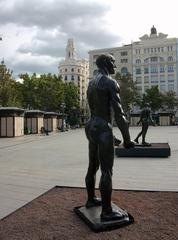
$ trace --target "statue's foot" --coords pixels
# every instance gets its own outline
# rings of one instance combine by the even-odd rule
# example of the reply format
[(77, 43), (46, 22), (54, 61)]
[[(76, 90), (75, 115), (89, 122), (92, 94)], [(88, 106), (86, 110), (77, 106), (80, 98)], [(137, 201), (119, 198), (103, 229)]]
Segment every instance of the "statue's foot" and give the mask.
[(120, 140), (116, 138), (114, 138), (114, 146), (119, 146), (121, 144), (121, 140)]
[(151, 146), (151, 144), (147, 142), (143, 141), (142, 144), (143, 145), (147, 146)]
[(134, 142), (136, 142), (138, 145), (139, 143), (138, 139), (135, 139)]
[(111, 221), (120, 220), (125, 216), (123, 214), (116, 210), (112, 210), (112, 212), (108, 213), (101, 213), (101, 221)]
[(89, 200), (87, 201), (85, 206), (87, 207), (85, 208), (90, 208), (96, 206), (101, 206), (102, 202), (100, 198), (95, 197), (91, 200)]

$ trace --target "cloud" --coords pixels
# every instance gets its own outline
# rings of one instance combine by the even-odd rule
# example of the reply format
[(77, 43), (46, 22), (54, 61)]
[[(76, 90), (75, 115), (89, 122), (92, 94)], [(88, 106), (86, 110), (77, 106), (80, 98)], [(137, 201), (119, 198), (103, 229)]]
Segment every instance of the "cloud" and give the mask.
[(1, 11), (0, 20), (1, 24), (5, 24), (10, 22), (25, 26), (37, 26), (47, 28), (53, 28), (59, 25), (63, 26), (65, 29), (66, 23), (74, 23), (74, 19), (78, 17), (82, 19), (83, 18), (89, 18), (94, 16), (99, 17), (103, 16), (108, 10), (108, 5), (107, 5), (92, 1), (81, 1), (77, 0), (73, 1), (69, 0), (46, 0), (40, 1), (33, 0), (29, 1), (23, 0), (13, 0), (9, 1), (1, 1), (0, 6)]
[[(58, 58), (54, 58), (47, 56), (31, 56), (30, 54), (26, 54), (24, 55), (20, 55), (15, 59), (9, 59), (6, 63), (7, 65), (11, 64), (13, 70), (14, 68), (15, 70), (14, 75), (17, 76), (22, 73), (30, 73), (28, 74), (35, 73), (39, 73), (41, 74), (46, 73), (50, 73), (57, 74), (58, 72), (58, 68), (59, 60)], [(39, 70), (40, 68), (40, 72)]]
[[(73, 38), (76, 44), (78, 53), (80, 57), (88, 57), (88, 51), (97, 48), (110, 47), (116, 45), (120, 41), (120, 37), (116, 34), (110, 31), (106, 21), (105, 17), (110, 10), (109, 3), (98, 0), (72, 0), (45, 0), (41, 1), (33, 0), (28, 1), (24, 0), (13, 0), (9, 1), (5, 0), (1, 0), (0, 5), (1, 12), (0, 17), (0, 32), (2, 30), (7, 34), (8, 30), (12, 35), (11, 40), (7, 41), (11, 46), (7, 56), (6, 57), (11, 66), (16, 68), (15, 72), (25, 70), (39, 73), (45, 71), (54, 71), (54, 67), (50, 65), (45, 65), (45, 62), (41, 61), (42, 58), (49, 58), (53, 59), (53, 64), (57, 62), (56, 60), (65, 57), (65, 49), (68, 38)], [(31, 59), (31, 61), (27, 60), (26, 58)], [(13, 62), (9, 60), (13, 58)], [(8, 26), (12, 26), (9, 29)], [(4, 50), (3, 54), (6, 54)]]

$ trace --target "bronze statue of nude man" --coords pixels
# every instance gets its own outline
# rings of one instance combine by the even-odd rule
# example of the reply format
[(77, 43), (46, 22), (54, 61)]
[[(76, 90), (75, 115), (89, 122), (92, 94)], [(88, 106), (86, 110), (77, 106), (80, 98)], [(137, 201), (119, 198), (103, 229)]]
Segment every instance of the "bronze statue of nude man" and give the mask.
[[(114, 157), (114, 139), (112, 129), (111, 109), (112, 107), (117, 125), (121, 132), (123, 139), (123, 145), (127, 148), (134, 147), (134, 142), (130, 140), (129, 125), (122, 108), (119, 94), (120, 88), (117, 82), (110, 75), (115, 73), (115, 60), (112, 55), (102, 54), (96, 60), (96, 64), (98, 68), (98, 72), (89, 83), (87, 94), (88, 101), (91, 114), (90, 120), (88, 122), (85, 129), (86, 135), (89, 142), (89, 164), (87, 173), (85, 178), (88, 197), (85, 207), (89, 208), (98, 205), (102, 205), (101, 220), (104, 221), (118, 220), (122, 217), (119, 212), (113, 209), (111, 204), (112, 186), (112, 173)], [(101, 175), (99, 188), (101, 195), (101, 200), (96, 197), (95, 192), (95, 183), (96, 173), (100, 165)]]

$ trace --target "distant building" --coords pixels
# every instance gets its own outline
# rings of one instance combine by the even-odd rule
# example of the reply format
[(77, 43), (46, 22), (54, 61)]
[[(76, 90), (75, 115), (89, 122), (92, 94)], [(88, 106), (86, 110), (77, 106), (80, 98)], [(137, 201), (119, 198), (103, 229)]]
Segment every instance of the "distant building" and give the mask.
[(158, 33), (157, 35), (157, 29), (153, 26), (149, 35), (145, 34), (144, 36), (140, 37), (140, 41), (134, 42), (128, 45), (124, 45), (121, 47), (114, 48), (100, 49), (89, 51), (89, 60), (90, 68), (89, 73), (89, 78), (92, 78), (96, 68), (96, 57), (102, 53), (109, 53), (113, 55), (116, 59), (117, 72), (124, 73), (128, 72), (131, 73), (136, 84), (138, 91), (142, 94), (148, 89), (156, 85), (158, 86), (159, 90), (163, 92), (172, 91), (176, 92), (178, 97), (178, 38), (167, 38), (168, 34)]
[(62, 77), (63, 81), (68, 82), (73, 81), (78, 87), (79, 98), (80, 104), (80, 108), (82, 111), (82, 121), (86, 121), (84, 119), (86, 116), (88, 111), (87, 102), (87, 98), (86, 93), (88, 85), (89, 77), (89, 61), (85, 59), (78, 59), (77, 56), (76, 50), (73, 39), (68, 39), (68, 42), (66, 48), (66, 53), (65, 60), (59, 63), (59, 73)]

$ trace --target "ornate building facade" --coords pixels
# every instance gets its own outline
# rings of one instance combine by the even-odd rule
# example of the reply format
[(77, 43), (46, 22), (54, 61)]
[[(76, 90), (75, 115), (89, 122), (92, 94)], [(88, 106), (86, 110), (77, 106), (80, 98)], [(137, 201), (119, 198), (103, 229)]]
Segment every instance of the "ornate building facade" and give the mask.
[(144, 36), (140, 37), (140, 41), (134, 42), (128, 45), (124, 45), (121, 47), (115, 48), (101, 49), (93, 50), (89, 52), (89, 61), (90, 65), (89, 78), (92, 78), (96, 67), (95, 61), (97, 56), (102, 53), (109, 53), (113, 55), (116, 59), (117, 72), (125, 73), (127, 72), (131, 73), (136, 84), (138, 91), (142, 94), (148, 89), (156, 85), (158, 86), (159, 90), (163, 92), (172, 91), (176, 92), (178, 97), (178, 38), (167, 38), (168, 34), (158, 33), (157, 32), (156, 28), (153, 26), (149, 35), (145, 34)]
[[(66, 55), (64, 60), (60, 62), (58, 69), (59, 69), (59, 73), (62, 77), (63, 81), (68, 82), (73, 81), (78, 87), (80, 106), (82, 117), (85, 118), (87, 114), (88, 110), (87, 103), (87, 98), (86, 93), (88, 85), (89, 77), (89, 61), (85, 59), (78, 59), (75, 45), (73, 39), (68, 39), (68, 42), (66, 48)], [(85, 119), (81, 120), (84, 121), (84, 120)]]

